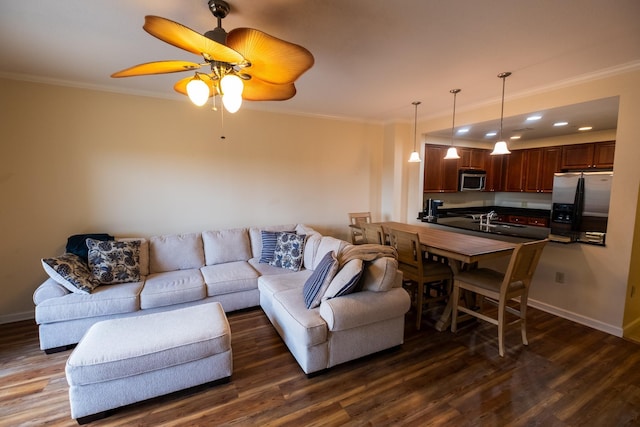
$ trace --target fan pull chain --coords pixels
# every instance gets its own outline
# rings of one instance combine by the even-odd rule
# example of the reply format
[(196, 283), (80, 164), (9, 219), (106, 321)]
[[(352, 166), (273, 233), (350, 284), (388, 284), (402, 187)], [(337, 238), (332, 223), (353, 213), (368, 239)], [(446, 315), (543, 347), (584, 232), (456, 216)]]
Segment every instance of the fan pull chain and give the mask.
[(220, 139), (222, 140), (226, 139), (225, 135), (224, 134), (224, 108), (220, 108), (221, 116), (221, 134)]

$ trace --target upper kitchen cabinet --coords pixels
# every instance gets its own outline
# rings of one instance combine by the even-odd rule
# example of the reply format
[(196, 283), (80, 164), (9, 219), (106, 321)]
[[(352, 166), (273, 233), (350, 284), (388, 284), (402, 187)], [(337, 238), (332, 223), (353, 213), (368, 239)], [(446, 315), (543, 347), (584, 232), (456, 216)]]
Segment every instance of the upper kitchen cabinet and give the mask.
[(425, 151), (424, 176), (424, 192), (453, 192), (457, 191), (458, 177), (458, 160), (443, 160), (448, 148), (447, 146), (425, 144)]
[(487, 174), (485, 187), (485, 191), (498, 192), (504, 191), (503, 167), (505, 156), (499, 155), (491, 156), (487, 150), (486, 155), (486, 168)]
[(563, 146), (562, 155), (562, 161), (561, 168), (564, 170), (589, 169), (609, 169), (613, 168), (613, 164), (615, 147), (615, 141), (607, 141), (605, 142), (567, 145)]
[(486, 167), (488, 152), (487, 150), (470, 148), (457, 148), (460, 158), (458, 161), (458, 168), (467, 169), (465, 168), (474, 169), (486, 170)]
[(550, 193), (553, 189), (553, 183), (554, 173), (561, 171), (562, 146), (557, 146), (555, 147), (548, 147), (526, 150), (526, 161), (524, 181), (524, 191), (529, 192), (537, 192)]
[(504, 186), (503, 191), (510, 192), (520, 192), (524, 191), (525, 178), (526, 170), (527, 150), (512, 150), (512, 152), (506, 156), (505, 165)]

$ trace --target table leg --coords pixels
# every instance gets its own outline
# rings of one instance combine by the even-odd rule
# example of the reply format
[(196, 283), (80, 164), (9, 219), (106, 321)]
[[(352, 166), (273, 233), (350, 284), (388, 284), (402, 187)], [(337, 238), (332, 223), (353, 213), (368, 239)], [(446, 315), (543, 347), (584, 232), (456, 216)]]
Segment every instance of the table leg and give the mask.
[[(438, 321), (436, 322), (435, 329), (441, 332), (449, 328), (451, 324), (451, 319), (453, 303), (451, 296), (448, 300), (444, 310)], [(455, 280), (456, 275), (460, 272), (462, 267), (462, 263), (457, 260), (449, 259), (449, 264), (452, 270), (454, 279)]]

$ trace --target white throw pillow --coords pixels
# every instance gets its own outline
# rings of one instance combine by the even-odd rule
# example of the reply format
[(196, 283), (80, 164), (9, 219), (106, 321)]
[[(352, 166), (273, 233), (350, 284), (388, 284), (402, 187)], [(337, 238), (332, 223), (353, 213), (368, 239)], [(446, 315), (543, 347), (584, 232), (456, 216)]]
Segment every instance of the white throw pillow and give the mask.
[(363, 274), (364, 264), (363, 260), (359, 259), (352, 259), (341, 268), (332, 280), (322, 298), (324, 300), (339, 297), (354, 292)]

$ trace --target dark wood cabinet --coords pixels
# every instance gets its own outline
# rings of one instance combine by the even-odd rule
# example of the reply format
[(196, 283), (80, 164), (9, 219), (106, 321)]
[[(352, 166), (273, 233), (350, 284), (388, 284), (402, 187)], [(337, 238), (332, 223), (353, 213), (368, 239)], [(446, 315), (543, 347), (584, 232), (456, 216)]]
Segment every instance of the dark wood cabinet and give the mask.
[(527, 224), (529, 221), (529, 217), (522, 215), (509, 215), (508, 218), (508, 222), (516, 224)]
[(543, 217), (528, 217), (527, 220), (527, 225), (543, 227), (548, 227), (549, 225), (549, 218)]
[(615, 149), (615, 141), (608, 141), (606, 142), (596, 143), (594, 147), (594, 167), (603, 169), (607, 168), (609, 169), (613, 168)]
[(525, 150), (525, 162), (524, 191), (529, 192), (552, 192), (553, 186), (553, 181), (554, 173), (560, 172), (561, 168), (562, 146), (556, 146)]
[(499, 155), (491, 156), (487, 150), (486, 154), (487, 176), (486, 180), (485, 191), (496, 192), (504, 191), (503, 166), (505, 162), (505, 156)]
[(614, 154), (615, 148), (615, 141), (607, 141), (605, 142), (567, 145), (563, 146), (562, 159), (562, 163), (561, 168), (565, 170), (588, 169), (609, 169), (613, 167)]
[(464, 147), (457, 148), (461, 159), (444, 159), (449, 145), (426, 144), (425, 149), (424, 192), (458, 192), (458, 173), (460, 169), (481, 169), (487, 172), (485, 191), (496, 192), (525, 192), (552, 193), (554, 173), (564, 170), (589, 169), (612, 169), (616, 141), (607, 141), (595, 143), (576, 144), (517, 150), (513, 150), (511, 154), (503, 156), (490, 156), (489, 150)]
[(486, 159), (488, 154), (488, 150), (469, 148), (457, 148), (460, 158), (458, 161), (458, 168), (464, 168), (486, 170)]
[(542, 155), (542, 149), (538, 148), (539, 149), (532, 149), (524, 150), (523, 156), (525, 157), (525, 161), (523, 181), (523, 191), (530, 192), (539, 192), (539, 187), (541, 175)]
[(524, 191), (524, 186), (525, 182), (524, 178), (526, 174), (526, 150), (513, 150), (510, 154), (506, 156), (504, 178), (505, 176), (503, 191), (510, 192), (520, 192)]
[(546, 192), (551, 193), (553, 189), (554, 174), (561, 171), (562, 151), (562, 146), (557, 146), (555, 147), (546, 147), (542, 149), (542, 162), (540, 171), (539, 192)]
[(457, 160), (444, 160), (448, 147), (444, 146), (425, 144), (425, 151), (424, 178), (424, 192), (453, 192), (457, 191), (458, 173), (458, 164)]

